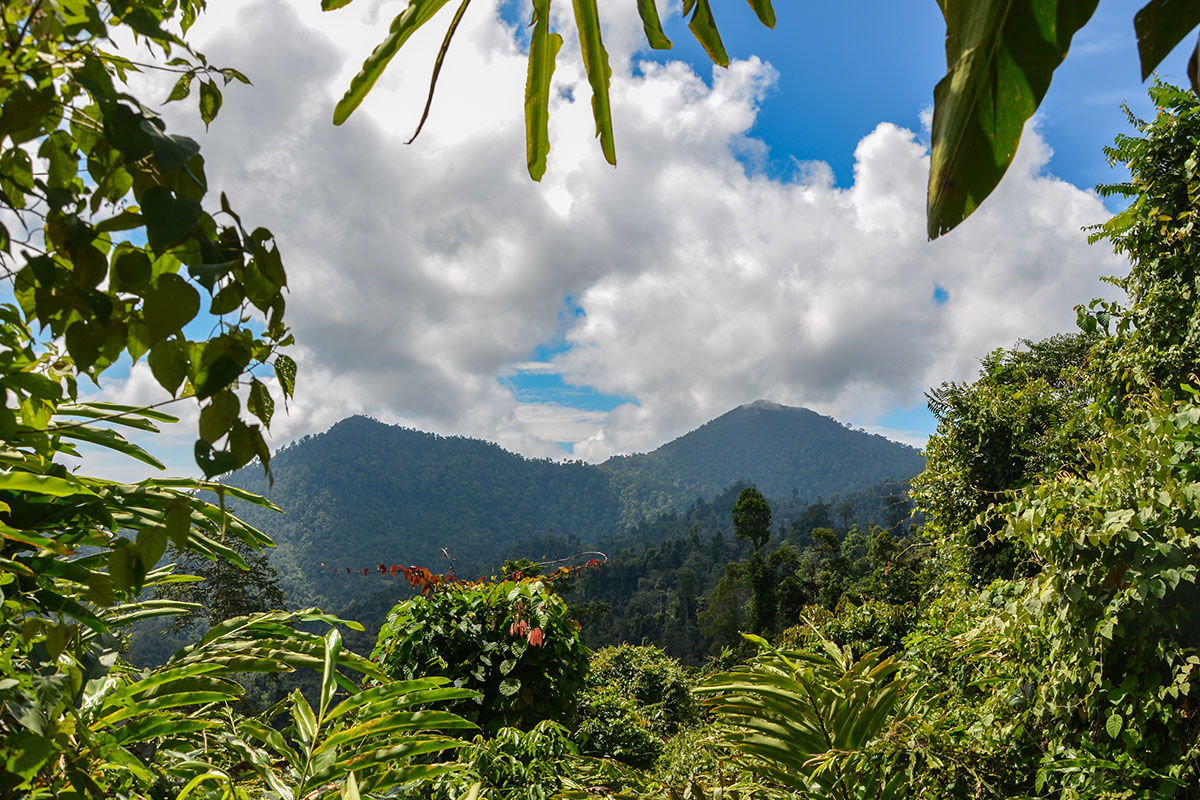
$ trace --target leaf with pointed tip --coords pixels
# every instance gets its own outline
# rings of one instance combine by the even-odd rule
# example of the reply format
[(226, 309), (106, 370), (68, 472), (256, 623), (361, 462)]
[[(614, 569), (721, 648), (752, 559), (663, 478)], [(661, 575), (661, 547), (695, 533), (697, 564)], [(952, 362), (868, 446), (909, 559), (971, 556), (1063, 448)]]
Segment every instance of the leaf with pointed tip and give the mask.
[(643, 24), (643, 29), (648, 43), (652, 49), (672, 49), (672, 44), (663, 31), (655, 0), (637, 0), (638, 11)]
[(574, 13), (580, 42), (582, 60), (592, 91), (592, 106), (597, 132), (606, 162), (616, 165), (615, 144), (613, 135), (609, 88), (612, 71), (609, 64), (608, 54), (603, 45), (596, 0), (573, 0)]
[(533, 0), (533, 32), (531, 38), (525, 94), (525, 115), (528, 173), (533, 180), (540, 181), (545, 172), (550, 145), (548, 136), (549, 102), (549, 92), (557, 54), (563, 43), (561, 35), (549, 32), (550, 0)]
[(166, 468), (164, 464), (144, 449), (130, 441), (114, 430), (81, 425), (76, 427), (63, 430), (58, 434), (65, 438), (71, 438), (86, 442), (118, 452), (161, 470)]
[(767, 27), (773, 29), (776, 23), (775, 13), (772, 5), (771, 0), (748, 0), (748, 2), (762, 24)]
[(412, 0), (404, 10), (394, 18), (390, 26), (388, 35), (372, 52), (364, 62), (361, 69), (351, 80), (350, 86), (334, 108), (333, 123), (340, 126), (362, 102), (400, 48), (412, 34), (426, 23), (446, 4), (447, 0)]
[(406, 144), (412, 144), (417, 138), (429, 116), (438, 79), (451, 43), (461, 21), (469, 5), (471, 0), (463, 0), (456, 12), (446, 33), (436, 58), (425, 105), (416, 130)]
[(729, 58), (719, 34), (712, 13), (709, 0), (693, 0), (695, 8), (688, 26), (696, 39), (702, 46), (713, 62), (723, 67), (729, 67)]
[(936, 85), (927, 207), (928, 235), (932, 239), (952, 229), (972, 213), (995, 188), (1015, 156), (1024, 125), (1035, 112), (1051, 82), (1055, 70), (1065, 57), (1073, 36), (1091, 16), (1099, 0), (941, 0), (947, 27), (946, 47), (948, 74)]

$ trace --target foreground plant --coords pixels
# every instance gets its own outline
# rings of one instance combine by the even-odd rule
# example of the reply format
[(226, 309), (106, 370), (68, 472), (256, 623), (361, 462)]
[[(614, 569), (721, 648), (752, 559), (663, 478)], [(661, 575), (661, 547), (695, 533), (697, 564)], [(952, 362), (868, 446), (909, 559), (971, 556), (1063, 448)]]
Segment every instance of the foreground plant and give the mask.
[(746, 636), (761, 649), (759, 654), (746, 665), (712, 676), (694, 690), (713, 711), (725, 747), (746, 757), (741, 766), (767, 781), (812, 798), (893, 798), (905, 775), (888, 762), (878, 762), (870, 748), (887, 730), (900, 703), (905, 684), (895, 676), (900, 665), (877, 650), (855, 660), (849, 651), (822, 640), (818, 652), (784, 652), (771, 647), (762, 637)]

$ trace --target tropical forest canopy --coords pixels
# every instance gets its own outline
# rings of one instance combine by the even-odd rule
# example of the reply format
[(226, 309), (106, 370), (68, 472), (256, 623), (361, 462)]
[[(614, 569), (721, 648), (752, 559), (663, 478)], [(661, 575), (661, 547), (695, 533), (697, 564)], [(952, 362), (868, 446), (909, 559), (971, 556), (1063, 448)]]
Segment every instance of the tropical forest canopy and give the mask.
[[(154, 465), (158, 459), (120, 431), (154, 432), (167, 411), (81, 401), (80, 379), (103, 385), (115, 364), (145, 360), (174, 403), (197, 405), (196, 463), (210, 479), (251, 463), (276, 468), (261, 433), (277, 411), (261, 377), (272, 370), (288, 398), (297, 389), (285, 313), (283, 258), (272, 236), (208, 185), (198, 143), (172, 133), (128, 81), (137, 70), (163, 68), (175, 74), (172, 102), (189, 101), (206, 124), (218, 114), (224, 87), (244, 80), (235, 67), (213, 65), (186, 44), (202, 0), (20, 0), (4, 5), (0, 47), (0, 264), (14, 296), (0, 308), (0, 797), (425, 798), (992, 798), (1195, 798), (1200, 796), (1200, 626), (1195, 618), (1200, 567), (1200, 284), (1196, 267), (1200, 99), (1191, 91), (1154, 83), (1155, 118), (1132, 123), (1106, 153), (1131, 179), (1100, 190), (1128, 204), (1091, 235), (1129, 258), (1131, 271), (1114, 279), (1127, 297), (1078, 307), (1079, 332), (984, 355), (979, 379), (929, 391), (939, 426), (911, 495), (920, 517), (872, 524), (849, 494), (835, 503), (771, 498), (751, 485), (641, 520), (609, 556), (517, 557), (482, 579), (421, 565), (380, 564), (378, 571), (412, 591), (371, 620), (380, 630), (364, 647), (345, 643), (364, 627), (313, 609), (271, 610), (283, 593), (264, 554), (272, 539), (228, 510), (233, 500), (275, 512), (272, 502), (235, 485), (197, 479), (155, 479), (128, 486), (65, 466), (83, 441)], [(1007, 149), (1095, 0), (944, 2), (950, 75), (939, 90), (931, 209), (958, 191), (968, 212), (1005, 169)], [(544, 97), (557, 45), (547, 0), (536, 0), (528, 96), (531, 168), (544, 158)], [(595, 0), (573, 0), (602, 146), (611, 154), (605, 61)], [(1195, 26), (1194, 4), (1151, 2), (1137, 17), (1144, 70)], [(351, 111), (398, 48), (445, 0), (415, 0), (397, 18), (336, 114)], [(131, 628), (169, 616), (201, 628), (157, 665), (138, 669), (124, 657)], [(709, 0), (685, 0), (693, 32), (721, 59)], [(133, 37), (151, 49), (162, 66), (134, 63), (116, 45)], [(940, 171), (947, 136), (973, 154)], [(204, 309), (219, 320), (205, 337), (188, 324)], [(662, 648), (693, 662), (707, 642), (715, 658), (688, 670)], [(653, 45), (655, 4), (639, 3)], [(769, 26), (771, 3), (751, 0), (752, 10)], [(675, 466), (647, 461), (658, 481)]]

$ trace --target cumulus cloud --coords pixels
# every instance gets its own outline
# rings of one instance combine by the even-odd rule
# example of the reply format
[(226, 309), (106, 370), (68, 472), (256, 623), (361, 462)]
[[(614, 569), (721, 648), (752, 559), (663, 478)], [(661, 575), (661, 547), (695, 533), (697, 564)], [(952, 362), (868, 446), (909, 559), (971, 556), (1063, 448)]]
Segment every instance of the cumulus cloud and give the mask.
[[(1046, 173), (1050, 150), (1031, 129), (1008, 178), (975, 218), (946, 238), (927, 243), (923, 216), (928, 151), (913, 132), (883, 122), (857, 144), (853, 185), (837, 188), (826, 165), (798, 160), (794, 178), (775, 181), (754, 168), (766, 146), (749, 134), (775, 75), (773, 67), (753, 57), (703, 77), (683, 63), (638, 63), (636, 15), (615, 9), (606, 36), (614, 57), (613, 106), (620, 168), (605, 165), (595, 139), (588, 89), (567, 15), (556, 18), (566, 41), (555, 76), (549, 172), (540, 185), (525, 176), (522, 95), (526, 66), (515, 31), (498, 16), (497, 0), (476, 0), (451, 49), (428, 125), (415, 145), (404, 147), (419, 114), (442, 30), (418, 32), (345, 127), (330, 125), (332, 106), (389, 21), (376, 1), (321, 15), (315, 3), (256, 0), (215, 7), (197, 29), (199, 45), (216, 65), (237, 65), (254, 80), (254, 88), (229, 87), (220, 117), (207, 135), (175, 111), (169, 122), (202, 140), (211, 184), (227, 192), (249, 223), (271, 227), (281, 244), (290, 277), (288, 316), (300, 342), (298, 398), (273, 432), (278, 444), (358, 412), (439, 432), (481, 436), (534, 456), (563, 454), (555, 442), (569, 441), (585, 459), (651, 448), (740, 403), (764, 397), (869, 425), (890, 407), (912, 405), (929, 385), (970, 376), (985, 351), (1072, 327), (1073, 305), (1101, 292), (1096, 276), (1122, 271), (1110, 254), (1087, 245), (1079, 228), (1107, 216), (1099, 199)], [(519, 371), (559, 373), (571, 384), (630, 399), (608, 413), (518, 398), (507, 378)], [(568, 345), (553, 356), (533, 356), (538, 346), (557, 337)], [(933, 302), (936, 286), (948, 293), (946, 303)]]

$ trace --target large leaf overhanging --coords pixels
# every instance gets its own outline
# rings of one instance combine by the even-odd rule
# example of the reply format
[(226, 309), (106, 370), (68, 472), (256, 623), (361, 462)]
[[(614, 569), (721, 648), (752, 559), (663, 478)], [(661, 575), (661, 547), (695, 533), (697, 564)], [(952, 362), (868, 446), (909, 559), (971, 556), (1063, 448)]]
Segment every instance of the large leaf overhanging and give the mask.
[(993, 191), (1015, 156), (1024, 125), (1038, 107), (1049, 86), (1053, 73), (1066, 55), (1074, 34), (1092, 16), (1098, 0), (939, 0), (947, 24), (946, 53), (948, 73), (936, 86), (928, 196), (928, 235), (933, 239), (958, 225)]

